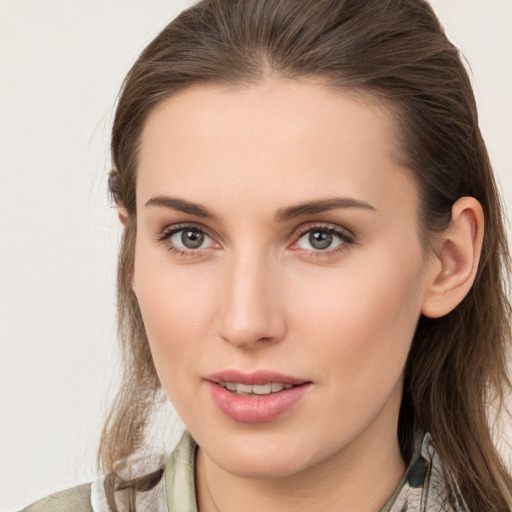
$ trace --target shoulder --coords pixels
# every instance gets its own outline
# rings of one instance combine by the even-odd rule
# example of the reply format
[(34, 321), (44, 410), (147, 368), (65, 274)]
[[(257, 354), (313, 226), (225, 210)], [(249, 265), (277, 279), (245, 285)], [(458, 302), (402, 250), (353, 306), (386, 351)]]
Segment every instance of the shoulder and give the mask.
[(133, 462), (130, 468), (130, 478), (121, 485), (109, 475), (100, 476), (91, 483), (81, 485), (53, 494), (34, 503), (25, 508), (20, 512), (127, 512), (133, 510), (179, 510), (196, 511), (195, 498), (194, 468), (197, 445), (186, 431), (172, 454), (149, 456)]
[(91, 484), (83, 484), (78, 486), (53, 494), (42, 499), (23, 509), (22, 512), (92, 512), (93, 510), (91, 503)]
[(401, 482), (393, 495), (381, 512), (397, 512), (410, 511), (426, 512), (434, 510), (448, 512), (468, 512), (468, 508), (463, 499), (459, 489), (451, 472), (443, 463), (438, 453), (431, 435), (424, 432), (417, 432), (415, 436), (415, 444), (413, 456)]

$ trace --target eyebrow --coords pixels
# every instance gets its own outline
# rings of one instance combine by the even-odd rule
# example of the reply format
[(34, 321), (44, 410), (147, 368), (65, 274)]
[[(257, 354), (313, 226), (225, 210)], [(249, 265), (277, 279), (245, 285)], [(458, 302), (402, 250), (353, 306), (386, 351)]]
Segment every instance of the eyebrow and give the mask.
[[(367, 202), (347, 197), (335, 197), (318, 200), (315, 200), (302, 203), (282, 209), (277, 210), (275, 217), (276, 222), (282, 222), (306, 215), (316, 214), (335, 209), (341, 208), (345, 209), (350, 208), (358, 208), (373, 211), (376, 209)], [(198, 203), (191, 202), (183, 199), (167, 196), (155, 196), (147, 201), (145, 206), (159, 206), (179, 211), (203, 218), (216, 219), (217, 217), (204, 206)]]
[(166, 196), (155, 196), (147, 201), (145, 205), (146, 207), (151, 206), (160, 206), (190, 214), (198, 217), (214, 219), (217, 217), (205, 207), (203, 205), (178, 198)]
[(350, 208), (358, 208), (373, 211), (377, 210), (371, 205), (364, 201), (346, 197), (335, 197), (326, 199), (309, 201), (283, 209), (278, 210), (275, 216), (277, 221), (286, 221), (298, 217), (306, 215), (316, 214), (335, 209), (341, 208), (345, 209)]

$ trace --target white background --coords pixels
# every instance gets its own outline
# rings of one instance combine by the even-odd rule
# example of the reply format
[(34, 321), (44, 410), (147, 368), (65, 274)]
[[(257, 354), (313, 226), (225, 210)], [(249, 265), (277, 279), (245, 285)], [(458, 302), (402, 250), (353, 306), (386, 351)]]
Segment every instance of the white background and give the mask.
[[(12, 511), (50, 492), (92, 479), (95, 474), (95, 454), (107, 396), (111, 395), (117, 380), (114, 285), (116, 254), (120, 231), (106, 195), (112, 110), (121, 81), (140, 51), (168, 21), (192, 0), (0, 0), (0, 508)], [(512, 203), (512, 0), (436, 0), (432, 2), (451, 38), (463, 51), (471, 65), (484, 135), (509, 208)]]

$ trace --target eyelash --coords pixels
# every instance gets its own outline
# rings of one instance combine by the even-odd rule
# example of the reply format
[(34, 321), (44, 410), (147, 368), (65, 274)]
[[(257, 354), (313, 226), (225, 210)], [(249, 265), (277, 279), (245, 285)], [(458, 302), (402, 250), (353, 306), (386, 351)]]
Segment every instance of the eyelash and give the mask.
[[(303, 236), (309, 233), (318, 232), (327, 233), (335, 236), (341, 241), (338, 245), (331, 249), (319, 250), (305, 250), (308, 257), (315, 258), (328, 258), (340, 254), (348, 249), (348, 246), (355, 243), (355, 236), (350, 231), (329, 225), (321, 224), (315, 224), (302, 227), (295, 236), (295, 241), (292, 245), (296, 245)], [(301, 249), (293, 249), (297, 251)]]
[(165, 228), (158, 238), (158, 242), (163, 243), (168, 251), (183, 258), (194, 258), (202, 255), (203, 250), (199, 249), (196, 250), (192, 249), (185, 250), (176, 246), (170, 242), (171, 237), (177, 233), (187, 230), (193, 231), (207, 236), (212, 239), (204, 229), (194, 224), (178, 224), (180, 225), (175, 225)]
[[(342, 253), (348, 248), (347, 246), (355, 243), (355, 237), (349, 230), (334, 227), (331, 225), (316, 224), (305, 226), (298, 230), (294, 237), (295, 240), (292, 245), (296, 245), (303, 236), (314, 231), (331, 234), (335, 236), (341, 241), (338, 245), (331, 249), (319, 250), (310, 250), (304, 249), (308, 257), (315, 258), (320, 258), (331, 257)], [(164, 244), (167, 250), (183, 258), (194, 258), (203, 256), (203, 251), (209, 249), (189, 249), (185, 250), (178, 247), (170, 242), (172, 236), (182, 231), (189, 230), (199, 233), (213, 239), (204, 228), (193, 224), (181, 224), (166, 227), (158, 237), (157, 241)], [(291, 250), (302, 250), (299, 248), (295, 248)]]

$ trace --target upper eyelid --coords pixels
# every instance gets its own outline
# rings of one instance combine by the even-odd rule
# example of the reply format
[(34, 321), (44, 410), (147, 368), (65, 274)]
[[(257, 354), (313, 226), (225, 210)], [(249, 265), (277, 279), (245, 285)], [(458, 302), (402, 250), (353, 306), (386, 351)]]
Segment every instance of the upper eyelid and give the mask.
[(327, 230), (340, 233), (353, 240), (357, 237), (350, 229), (335, 224), (329, 223), (313, 223), (309, 225), (305, 225), (301, 226), (294, 231), (295, 237), (300, 238), (305, 234), (316, 229), (321, 230)]
[(200, 224), (190, 222), (188, 223), (180, 223), (169, 225), (159, 231), (158, 238), (162, 240), (178, 232), (191, 228), (197, 230), (213, 239), (214, 238), (211, 234), (209, 229), (205, 227)]

